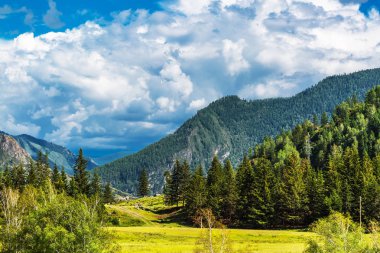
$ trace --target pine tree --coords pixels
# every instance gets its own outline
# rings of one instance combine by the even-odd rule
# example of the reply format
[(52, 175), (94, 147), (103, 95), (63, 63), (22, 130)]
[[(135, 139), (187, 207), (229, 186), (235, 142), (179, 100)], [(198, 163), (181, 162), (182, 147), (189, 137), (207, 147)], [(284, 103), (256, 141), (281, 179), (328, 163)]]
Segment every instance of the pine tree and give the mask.
[(79, 154), (76, 161), (74, 169), (74, 180), (75, 180), (79, 195), (80, 194), (90, 195), (89, 194), (89, 185), (88, 172), (86, 171), (87, 163), (87, 162), (83, 155), (83, 151), (84, 150), (80, 149)]
[(274, 212), (274, 204), (272, 194), (274, 186), (274, 175), (272, 165), (269, 160), (263, 158), (259, 158), (254, 161), (253, 174), (253, 196), (252, 203), (250, 203), (250, 211), (253, 218), (254, 224), (252, 224), (256, 227), (266, 227), (270, 226), (273, 220)]
[(249, 207), (253, 201), (254, 197), (253, 186), (254, 188), (253, 181), (253, 171), (251, 163), (247, 156), (244, 156), (243, 161), (239, 166), (236, 175), (236, 182), (238, 199), (237, 202), (237, 217), (239, 221), (242, 226), (248, 226), (252, 227), (254, 223), (253, 217), (251, 211)]
[(61, 180), (60, 179), (62, 186), (61, 184), (61, 189), (66, 192), (69, 192), (69, 189), (68, 178), (65, 172), (64, 167), (61, 168), (60, 176)]
[(321, 126), (324, 126), (328, 124), (329, 120), (329, 118), (326, 112), (324, 112), (321, 117)]
[(308, 168), (307, 171), (308, 176), (307, 177), (308, 196), (309, 202), (309, 210), (310, 210), (308, 223), (310, 223), (318, 219), (327, 215), (328, 213), (328, 208), (325, 202), (326, 195), (325, 182), (322, 171), (315, 172), (311, 166), (308, 162), (304, 166)]
[(208, 195), (207, 199), (208, 205), (211, 209), (214, 215), (219, 218), (221, 217), (222, 207), (223, 193), (222, 189), (224, 180), (223, 173), (222, 165), (221, 164), (216, 156), (214, 156), (209, 170), (207, 176), (207, 185)]
[(168, 195), (168, 201), (169, 205), (174, 205), (174, 204), (178, 206), (180, 201), (180, 196), (181, 178), (182, 180), (181, 172), (182, 170), (180, 162), (176, 160), (173, 170), (172, 174), (171, 174), (169, 183), (167, 187)]
[(15, 166), (14, 166), (11, 172), (12, 182), (13, 187), (17, 188), (21, 190), (25, 187), (26, 183), (26, 176), (25, 171), (22, 165), (20, 164)]
[(61, 188), (61, 185), (60, 180), (61, 180), (59, 171), (57, 166), (55, 163), (51, 177), (51, 180), (55, 188), (59, 191), (61, 191), (60, 186)]
[(95, 196), (101, 196), (102, 192), (102, 186), (100, 176), (96, 173), (94, 173), (92, 177), (92, 179), (90, 185), (90, 195)]
[(29, 165), (29, 169), (27, 179), (27, 183), (35, 187), (39, 186), (38, 185), (38, 183), (37, 179), (35, 163), (30, 158)]
[(189, 217), (190, 217), (194, 216), (197, 212), (206, 207), (207, 201), (207, 196), (206, 181), (203, 174), (203, 168), (200, 166), (198, 166), (191, 177), (191, 178), (188, 190), (185, 196), (185, 200), (186, 206), (185, 210)]
[(186, 160), (184, 161), (180, 168), (181, 168), (180, 173), (179, 195), (180, 202), (181, 200), (184, 207), (185, 205), (185, 200), (187, 192), (188, 192), (191, 178), (190, 167)]
[(148, 175), (145, 169), (143, 169), (140, 174), (139, 181), (138, 195), (141, 197), (148, 196), (149, 194), (149, 186)]
[(45, 184), (47, 180), (50, 180), (50, 173), (51, 173), (48, 162), (48, 156), (46, 153), (45, 155), (40, 151), (39, 150), (38, 157), (36, 164), (36, 176), (37, 186), (41, 186)]
[(285, 223), (293, 225), (304, 225), (304, 219), (307, 215), (307, 205), (308, 201), (307, 196), (307, 191), (305, 181), (305, 167), (301, 165), (301, 161), (297, 150), (287, 155), (284, 166), (281, 171), (280, 177), (280, 181), (278, 185), (277, 191), (276, 202), (277, 207), (276, 214), (280, 219), (282, 223)]
[(223, 171), (224, 176), (223, 181), (222, 190), (222, 194), (221, 215), (225, 222), (226, 223), (230, 223), (234, 221), (235, 220), (237, 199), (238, 198), (237, 193), (236, 185), (235, 172), (230, 161), (226, 159), (225, 165)]
[(103, 195), (103, 203), (107, 204), (108, 203), (112, 203), (114, 202), (113, 191), (110, 183), (109, 182), (105, 185)]
[(343, 180), (342, 176), (345, 170), (345, 167), (343, 157), (342, 150), (339, 146), (333, 145), (331, 153), (329, 157), (325, 183), (326, 187), (326, 193), (325, 202), (330, 212), (334, 211), (341, 212), (343, 211), (342, 186)]

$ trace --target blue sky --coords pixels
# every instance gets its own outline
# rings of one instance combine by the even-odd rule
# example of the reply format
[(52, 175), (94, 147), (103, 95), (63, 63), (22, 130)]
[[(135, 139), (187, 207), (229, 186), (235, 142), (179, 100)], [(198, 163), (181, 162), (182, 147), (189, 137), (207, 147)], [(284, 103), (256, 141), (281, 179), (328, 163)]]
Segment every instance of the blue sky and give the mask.
[(124, 151), (134, 152), (172, 132), (197, 111), (222, 96), (234, 94), (247, 99), (257, 99), (293, 95), (329, 75), (345, 73), (380, 66), (380, 2), (373, 0), (177, 0), (164, 1), (142, 0), (129, 1), (111, 0), (96, 1), (92, 0), (30, 0), (7, 1), (1, 0), (0, 5), (0, 70), (2, 74), (0, 78), (0, 130), (15, 134), (25, 133), (64, 145), (75, 151), (81, 146), (93, 157)]

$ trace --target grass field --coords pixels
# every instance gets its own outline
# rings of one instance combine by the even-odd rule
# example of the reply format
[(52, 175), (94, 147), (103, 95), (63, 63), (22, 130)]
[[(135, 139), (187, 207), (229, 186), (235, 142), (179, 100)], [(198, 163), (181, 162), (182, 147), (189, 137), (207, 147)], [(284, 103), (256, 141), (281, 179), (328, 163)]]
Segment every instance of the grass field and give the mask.
[[(120, 252), (125, 253), (129, 252), (134, 253), (189, 253), (194, 252), (197, 242), (201, 234), (201, 229), (181, 227), (176, 228), (164, 227), (111, 227), (110, 230), (117, 238), (117, 242), (121, 248)], [(308, 232), (288, 231), (252, 230), (228, 230), (227, 232), (231, 241), (232, 248), (237, 252), (247, 253), (251, 252), (272, 253), (285, 253), (289, 252), (300, 253), (305, 249), (305, 245), (307, 241), (313, 234)]]
[[(177, 207), (164, 207), (162, 197), (152, 197), (142, 199), (119, 203), (120, 204), (107, 206), (107, 210), (114, 219), (118, 221), (118, 226), (111, 226), (107, 228), (115, 237), (117, 242), (120, 246), (120, 253), (193, 253), (198, 243), (201, 236), (202, 230), (198, 228), (192, 228), (182, 221)], [(309, 238), (315, 236), (314, 233), (291, 230), (251, 230), (231, 229), (225, 231), (228, 235), (231, 245), (235, 252), (248, 253), (252, 252), (269, 253), (302, 253)], [(215, 234), (221, 231), (215, 230)]]

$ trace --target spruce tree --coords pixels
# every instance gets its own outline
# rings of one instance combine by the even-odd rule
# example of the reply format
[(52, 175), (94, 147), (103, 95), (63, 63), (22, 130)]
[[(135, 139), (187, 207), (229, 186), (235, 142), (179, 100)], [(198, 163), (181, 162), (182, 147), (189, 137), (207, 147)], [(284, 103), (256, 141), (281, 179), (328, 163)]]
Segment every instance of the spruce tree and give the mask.
[(36, 169), (34, 161), (30, 159), (29, 162), (29, 169), (27, 179), (27, 183), (35, 187), (39, 186), (38, 185), (36, 171)]
[(86, 172), (87, 165), (87, 161), (84, 157), (82, 148), (81, 150), (80, 148), (78, 157), (77, 157), (74, 169), (74, 178), (76, 185), (79, 194), (82, 194), (89, 195), (89, 176), (87, 170)]
[(236, 183), (235, 172), (231, 163), (230, 160), (226, 160), (225, 163), (223, 171), (224, 176), (223, 180), (222, 191), (222, 208), (221, 215), (225, 222), (226, 223), (231, 223), (235, 220), (236, 216), (237, 195)]
[(67, 174), (65, 172), (64, 167), (61, 168), (60, 176), (61, 180), (60, 179), (62, 186), (61, 184), (61, 189), (66, 192), (69, 192), (69, 187)]
[(321, 117), (321, 125), (324, 126), (328, 124), (329, 120), (329, 118), (326, 112), (324, 112)]
[(90, 185), (90, 195), (95, 196), (101, 196), (102, 192), (102, 186), (100, 176), (96, 173), (94, 173), (92, 177), (92, 179)]
[(308, 205), (307, 190), (305, 182), (305, 172), (306, 168), (301, 164), (301, 160), (297, 151), (287, 154), (283, 168), (281, 169), (280, 180), (277, 190), (276, 203), (277, 207), (276, 214), (280, 220), (281, 223), (285, 223), (297, 226), (298, 225), (303, 225), (308, 212)]
[(207, 202), (207, 198), (206, 179), (204, 178), (203, 169), (201, 166), (198, 166), (191, 177), (190, 183), (186, 194), (185, 199), (186, 206), (185, 211), (188, 215), (190, 217), (194, 216), (197, 212), (206, 207)]
[(171, 178), (168, 187), (168, 195), (169, 193), (168, 201), (170, 205), (174, 205), (174, 204), (178, 206), (180, 201), (180, 196), (181, 178), (182, 180), (181, 172), (182, 170), (180, 162), (177, 159), (174, 165), (173, 171), (170, 178)]
[(185, 201), (186, 195), (188, 191), (190, 183), (191, 178), (190, 167), (186, 160), (184, 161), (180, 168), (180, 176), (179, 193), (179, 197), (180, 201), (182, 201), (183, 206), (185, 205)]
[(51, 180), (55, 188), (59, 191), (61, 191), (61, 185), (60, 180), (61, 180), (59, 171), (57, 166), (55, 163), (51, 177)]
[(207, 199), (208, 205), (211, 209), (212, 210), (214, 215), (219, 218), (221, 217), (222, 208), (223, 192), (222, 190), (224, 178), (222, 166), (217, 157), (218, 156), (214, 156), (209, 170), (207, 176), (207, 185), (208, 195)]
[(23, 190), (27, 182), (26, 181), (26, 176), (25, 171), (22, 165), (23, 164), (19, 164), (15, 166), (14, 166), (11, 173), (12, 177), (12, 183), (13, 187)]
[(252, 166), (250, 161), (247, 156), (244, 156), (242, 163), (239, 166), (236, 175), (236, 185), (238, 198), (237, 203), (237, 217), (241, 225), (244, 226), (252, 227), (254, 223), (253, 217), (251, 212), (250, 205), (253, 201), (254, 197), (253, 171)]
[(254, 224), (252, 224), (256, 227), (269, 227), (273, 221), (274, 211), (274, 205), (272, 193), (274, 186), (274, 175), (272, 165), (269, 160), (263, 158), (259, 158), (254, 161), (253, 174), (253, 196), (252, 203), (250, 203), (250, 212), (253, 218)]
[(109, 182), (105, 185), (103, 195), (103, 203), (107, 204), (112, 203), (114, 202), (113, 191), (110, 183)]
[(139, 180), (138, 195), (141, 197), (148, 196), (149, 194), (149, 186), (148, 175), (145, 169), (143, 169), (140, 174)]

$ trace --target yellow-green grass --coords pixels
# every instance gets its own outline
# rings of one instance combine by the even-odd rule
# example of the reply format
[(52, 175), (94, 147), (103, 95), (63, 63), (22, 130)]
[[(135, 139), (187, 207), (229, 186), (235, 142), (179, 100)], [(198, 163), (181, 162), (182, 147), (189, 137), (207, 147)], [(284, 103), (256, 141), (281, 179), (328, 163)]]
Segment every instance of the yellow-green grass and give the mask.
[[(108, 228), (112, 234), (114, 234), (117, 241), (121, 248), (119, 252), (124, 253), (177, 253), (188, 253), (193, 252), (201, 235), (201, 229), (197, 228), (181, 227), (174, 228), (172, 227), (149, 227), (112, 227)], [(230, 240), (232, 247), (234, 251), (247, 253), (251, 252), (272, 253), (303, 252), (306, 246), (308, 239), (315, 236), (313, 233), (287, 230), (250, 230), (232, 229), (226, 231)]]

